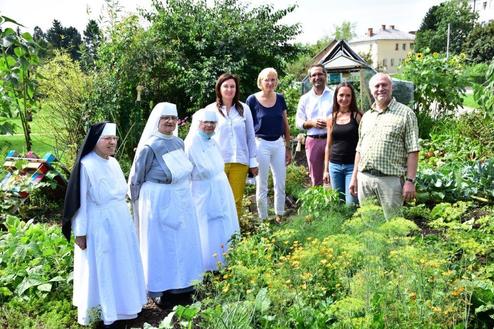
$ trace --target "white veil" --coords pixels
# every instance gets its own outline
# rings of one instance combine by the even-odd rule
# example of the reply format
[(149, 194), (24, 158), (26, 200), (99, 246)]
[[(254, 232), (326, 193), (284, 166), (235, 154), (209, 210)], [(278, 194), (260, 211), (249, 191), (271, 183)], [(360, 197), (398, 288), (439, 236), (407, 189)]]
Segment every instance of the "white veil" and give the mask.
[(202, 121), (213, 121), (217, 122), (219, 120), (215, 111), (209, 110), (203, 108), (195, 112), (192, 116), (192, 121), (190, 126), (189, 131), (184, 141), (186, 148), (189, 146), (192, 141), (193, 138), (197, 133), (199, 129), (199, 122)]
[(158, 127), (161, 116), (166, 115), (173, 115), (178, 116), (176, 105), (172, 103), (165, 102), (161, 102), (156, 104), (148, 118), (147, 122), (144, 129), (142, 133), (138, 144), (136, 150), (133, 163), (129, 175), (129, 185), (130, 183), (130, 176), (134, 173), (135, 169), (135, 165), (136, 157), (140, 152), (146, 143), (152, 135), (158, 132)]

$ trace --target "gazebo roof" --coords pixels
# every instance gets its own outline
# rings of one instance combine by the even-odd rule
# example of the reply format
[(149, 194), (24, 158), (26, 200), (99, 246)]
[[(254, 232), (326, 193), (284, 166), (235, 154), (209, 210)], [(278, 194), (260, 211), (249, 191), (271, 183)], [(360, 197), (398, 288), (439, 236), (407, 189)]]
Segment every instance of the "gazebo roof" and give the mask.
[(367, 62), (355, 52), (351, 48), (345, 40), (341, 40), (332, 43), (318, 55), (314, 58), (319, 58), (318, 63), (323, 64), (327, 71), (337, 71), (341, 72), (350, 71), (357, 71), (364, 68), (372, 68)]

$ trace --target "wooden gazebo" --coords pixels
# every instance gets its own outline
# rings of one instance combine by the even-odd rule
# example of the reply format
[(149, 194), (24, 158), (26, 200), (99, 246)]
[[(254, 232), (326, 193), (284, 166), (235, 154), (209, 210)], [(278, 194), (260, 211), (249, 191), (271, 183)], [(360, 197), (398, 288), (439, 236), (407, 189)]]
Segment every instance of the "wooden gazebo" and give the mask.
[[(355, 82), (357, 75), (359, 82), (358, 90), (360, 94), (361, 108), (365, 108), (373, 102), (368, 90), (367, 83), (372, 75), (378, 72), (360, 56), (352, 50), (346, 41), (342, 40), (339, 41), (335, 40), (328, 45), (327, 47), (314, 57), (312, 64), (323, 64), (328, 74), (328, 85), (336, 85), (343, 81)], [(302, 82), (302, 88), (304, 93), (311, 88), (307, 75)], [(356, 84), (353, 85), (357, 88)]]

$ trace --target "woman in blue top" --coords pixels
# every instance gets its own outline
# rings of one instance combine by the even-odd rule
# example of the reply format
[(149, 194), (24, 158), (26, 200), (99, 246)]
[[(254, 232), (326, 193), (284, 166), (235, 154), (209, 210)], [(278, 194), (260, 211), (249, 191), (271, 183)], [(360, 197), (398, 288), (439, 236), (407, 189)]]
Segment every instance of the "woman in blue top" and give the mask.
[(350, 194), (349, 186), (353, 171), (356, 151), (356, 147), (358, 140), (358, 129), (362, 114), (357, 107), (355, 93), (353, 87), (348, 82), (343, 82), (336, 87), (333, 100), (333, 112), (331, 117), (327, 121), (327, 139), (325, 155), (324, 183), (331, 181), (332, 188), (338, 191), (341, 196), (341, 200), (346, 202), (347, 205), (358, 204), (358, 199)]
[(268, 195), (268, 176), (270, 166), (273, 175), (274, 195), (274, 204), (276, 217), (275, 221), (280, 222), (284, 214), (285, 200), (285, 189), (286, 167), (291, 161), (291, 154), (289, 150), (290, 136), (290, 132), (287, 117), (287, 106), (283, 96), (275, 92), (278, 82), (278, 76), (277, 71), (273, 68), (265, 68), (260, 73), (257, 80), (257, 85), (261, 91), (249, 96), (246, 101), (252, 112), (256, 138), (258, 170), (258, 175), (256, 179), (256, 199), (259, 217), (262, 221), (268, 217), (267, 193)]

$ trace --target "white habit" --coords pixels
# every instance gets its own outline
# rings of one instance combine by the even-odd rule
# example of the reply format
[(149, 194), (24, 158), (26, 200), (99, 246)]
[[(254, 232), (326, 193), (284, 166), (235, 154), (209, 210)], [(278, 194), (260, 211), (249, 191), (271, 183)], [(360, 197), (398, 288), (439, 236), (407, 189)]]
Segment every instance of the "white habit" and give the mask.
[(80, 187), (80, 207), (72, 221), (73, 232), (77, 236), (86, 236), (87, 250), (81, 250), (76, 244), (74, 252), (74, 289), (73, 302), (78, 308), (78, 322), (83, 325), (87, 325), (92, 321), (99, 319), (99, 313), (106, 324), (118, 320), (135, 318), (147, 301), (145, 290), (143, 272), (135, 230), (125, 198), (127, 190), (125, 178), (117, 161), (112, 157), (104, 159), (92, 151), (81, 160)]
[(225, 263), (223, 254), (227, 251), (230, 240), (234, 234), (240, 231), (233, 194), (224, 170), (224, 162), (218, 146), (214, 140), (203, 135), (199, 135), (194, 129), (198, 125), (193, 124), (190, 132), (185, 141), (186, 152), (193, 165), (192, 178), (192, 193), (199, 225), (204, 266), (206, 271), (218, 270), (218, 262)]

